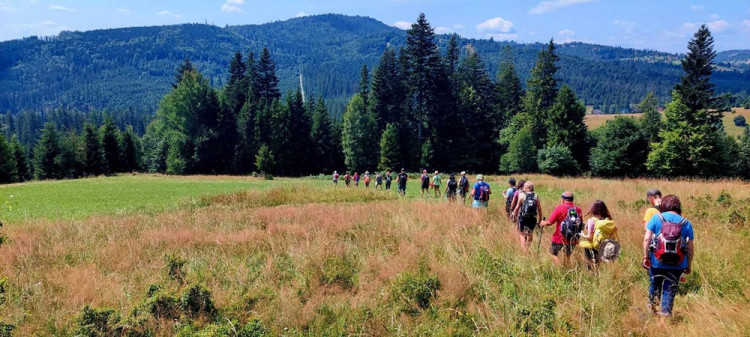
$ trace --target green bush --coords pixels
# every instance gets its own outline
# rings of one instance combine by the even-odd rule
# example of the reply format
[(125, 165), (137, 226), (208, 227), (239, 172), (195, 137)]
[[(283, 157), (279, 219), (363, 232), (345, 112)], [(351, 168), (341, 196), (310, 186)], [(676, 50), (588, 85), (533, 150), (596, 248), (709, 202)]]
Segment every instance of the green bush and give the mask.
[(121, 335), (122, 331), (121, 327), (119, 327), (120, 315), (114, 309), (95, 309), (88, 306), (85, 306), (81, 315), (78, 319), (79, 326), (75, 334), (77, 336), (88, 336), (92, 337)]
[(557, 176), (573, 176), (578, 174), (580, 170), (580, 166), (573, 157), (569, 148), (560, 145), (556, 145), (545, 148), (539, 151), (537, 158), (539, 169), (541, 173)]
[(408, 272), (398, 275), (394, 283), (393, 298), (400, 306), (401, 311), (411, 315), (417, 315), (420, 310), (427, 309), (430, 305), (431, 301), (436, 298), (437, 292), (441, 287), (441, 283), (435, 275), (429, 275), (426, 266), (420, 264), (419, 272), (415, 274)]
[(179, 256), (173, 255), (166, 255), (166, 270), (167, 276), (170, 280), (174, 280), (182, 283), (185, 281), (183, 268), (187, 261)]
[(180, 300), (176, 297), (174, 295), (159, 291), (154, 294), (146, 300), (145, 305), (149, 313), (156, 319), (173, 319), (179, 317), (180, 309)]
[(0, 321), (0, 337), (11, 337), (12, 335), (13, 330), (15, 330), (16, 326), (11, 324), (3, 323), (5, 322)]
[(180, 305), (184, 312), (192, 316), (196, 316), (203, 315), (210, 316), (214, 314), (216, 310), (210, 290), (200, 285), (193, 285), (184, 293), (180, 300)]
[(347, 290), (353, 288), (357, 281), (357, 276), (358, 272), (356, 263), (352, 258), (347, 255), (344, 256), (328, 258), (323, 264), (321, 272), (321, 282), (331, 285), (336, 284)]
[(739, 127), (743, 127), (747, 125), (746, 118), (742, 115), (738, 115), (733, 118), (733, 120), (734, 124)]

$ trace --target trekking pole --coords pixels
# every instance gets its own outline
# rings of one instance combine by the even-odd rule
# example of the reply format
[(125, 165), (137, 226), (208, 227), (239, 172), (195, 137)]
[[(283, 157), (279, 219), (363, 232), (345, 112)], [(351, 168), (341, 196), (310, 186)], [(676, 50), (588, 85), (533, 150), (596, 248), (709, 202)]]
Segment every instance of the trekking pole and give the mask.
[[(538, 241), (537, 246), (537, 258), (540, 252), (541, 242), (543, 234), (543, 226), (541, 226), (541, 222), (539, 226), (540, 228), (540, 232)], [(547, 219), (544, 216), (542, 221), (544, 221)]]

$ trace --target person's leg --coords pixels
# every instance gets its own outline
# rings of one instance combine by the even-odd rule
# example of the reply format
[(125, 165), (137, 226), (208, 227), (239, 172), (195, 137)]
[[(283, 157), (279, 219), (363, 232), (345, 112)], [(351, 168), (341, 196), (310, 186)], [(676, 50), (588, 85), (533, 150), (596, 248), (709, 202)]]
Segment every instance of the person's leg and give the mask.
[(662, 285), (662, 293), (661, 310), (660, 314), (663, 316), (672, 317), (672, 311), (675, 298), (678, 289), (679, 279), (683, 271), (681, 270), (666, 270), (664, 273), (665, 276)]
[(650, 281), (649, 290), (649, 302), (652, 313), (656, 314), (657, 312), (656, 306), (657, 307), (661, 298), (664, 277), (662, 269), (650, 268), (649, 271), (649, 277)]
[(559, 266), (562, 266), (562, 263), (558, 255), (562, 246), (562, 244), (554, 243), (554, 241), (551, 245), (550, 249), (550, 253), (552, 256), (554, 263)]

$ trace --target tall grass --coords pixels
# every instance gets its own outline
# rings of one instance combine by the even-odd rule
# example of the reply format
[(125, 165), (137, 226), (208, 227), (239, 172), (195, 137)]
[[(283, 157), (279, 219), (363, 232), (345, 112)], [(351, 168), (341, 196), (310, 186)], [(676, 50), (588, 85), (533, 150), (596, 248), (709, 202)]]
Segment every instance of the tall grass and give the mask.
[[(750, 184), (737, 181), (704, 182), (696, 181), (564, 179), (531, 175), (548, 215), (564, 190), (572, 190), (583, 209), (599, 198), (606, 201), (619, 225), (623, 250), (620, 260), (592, 274), (577, 251), (571, 267), (554, 267), (547, 253), (551, 231), (545, 230), (540, 253), (536, 253), (536, 235), (531, 254), (521, 254), (514, 226), (504, 218), (499, 192), (508, 177), (489, 177), (495, 193), (486, 212), (434, 199), (403, 199), (390, 192), (324, 187), (306, 184), (196, 198), (173, 211), (151, 214), (93, 216), (84, 220), (29, 220), (23, 225), (4, 228), (12, 243), (0, 246), (0, 279), (6, 276), (5, 303), (0, 306), (0, 323), (17, 325), (16, 335), (69, 335), (93, 326), (92, 317), (118, 327), (120, 333), (150, 331), (159, 337), (178, 334), (239, 335), (239, 330), (272, 335), (531, 335), (642, 336), (675, 335), (702, 336), (708, 335), (741, 336), (750, 333), (750, 272), (746, 258), (750, 242)], [(675, 320), (663, 322), (646, 313), (647, 276), (639, 266), (645, 191), (652, 186), (681, 197), (686, 214), (696, 229), (696, 265), (675, 304)], [(154, 308), (161, 308), (170, 318), (153, 314)]]

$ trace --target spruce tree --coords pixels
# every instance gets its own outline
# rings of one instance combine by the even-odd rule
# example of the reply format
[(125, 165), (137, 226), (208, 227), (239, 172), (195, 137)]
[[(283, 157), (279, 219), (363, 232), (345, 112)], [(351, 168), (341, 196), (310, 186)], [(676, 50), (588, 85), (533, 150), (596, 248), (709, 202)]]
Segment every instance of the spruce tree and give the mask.
[(140, 162), (139, 158), (141, 157), (140, 144), (139, 137), (135, 133), (132, 126), (128, 126), (122, 134), (122, 141), (121, 143), (122, 147), (121, 151), (122, 155), (121, 164), (122, 162), (122, 168), (124, 172), (131, 172), (138, 171), (140, 167)]
[(506, 46), (503, 51), (503, 59), (500, 66), (495, 87), (495, 112), (500, 128), (507, 126), (508, 122), (513, 116), (522, 111), (523, 89), (520, 78), (516, 71), (510, 46)]
[(647, 138), (649, 143), (656, 143), (660, 141), (659, 135), (663, 126), (662, 118), (661, 114), (658, 110), (658, 100), (652, 91), (640, 102), (638, 107), (643, 114), (640, 120), (641, 131)]
[(398, 158), (399, 152), (398, 134), (395, 125), (389, 123), (382, 134), (380, 141), (380, 156), (378, 169), (382, 171), (391, 170), (395, 170), (398, 166), (399, 163)]
[(83, 153), (84, 169), (85, 174), (94, 176), (102, 174), (105, 168), (105, 161), (99, 136), (93, 124), (89, 123), (85, 123), (83, 129), (84, 155)]
[(362, 68), (360, 73), (359, 94), (362, 98), (364, 105), (365, 109), (369, 111), (370, 105), (370, 80), (369, 71), (365, 63)]
[(361, 171), (373, 169), (377, 166), (378, 162), (377, 152), (378, 146), (377, 126), (373, 115), (365, 110), (363, 99), (357, 94), (350, 100), (343, 118), (342, 133), (342, 148), (345, 158), (345, 164), (348, 170), (353, 171)]
[(230, 62), (229, 73), (229, 78), (227, 84), (224, 89), (224, 95), (226, 103), (230, 110), (234, 115), (239, 114), (240, 110), (245, 103), (249, 85), (247, 77), (246, 78), (247, 66), (243, 60), (242, 54), (238, 51), (236, 51)]
[(13, 150), (17, 167), (16, 173), (17, 171), (18, 180), (22, 182), (30, 180), (32, 177), (31, 173), (31, 169), (29, 165), (29, 161), (26, 148), (19, 140), (16, 136), (13, 136), (10, 143)]
[(455, 34), (451, 34), (446, 50), (446, 54), (444, 59), (446, 66), (447, 74), (451, 79), (453, 76), (459, 63), (460, 49), (458, 45), (458, 35), (454, 33)]
[(737, 173), (742, 177), (746, 179), (750, 179), (750, 126), (745, 126), (743, 134), (740, 138), (738, 147), (737, 166)]
[(18, 168), (16, 160), (13, 149), (11, 145), (7, 140), (4, 135), (0, 134), (0, 184), (4, 184), (11, 183), (15, 182), (19, 180), (18, 175)]
[(549, 110), (546, 122), (547, 136), (547, 146), (562, 146), (568, 148), (581, 169), (587, 166), (589, 152), (587, 138), (587, 128), (583, 121), (586, 113), (584, 104), (577, 100), (575, 93), (565, 84), (560, 90), (554, 104)]
[(270, 108), (269, 136), (269, 140), (268, 146), (275, 159), (275, 169), (272, 173), (286, 176), (291, 174), (290, 170), (293, 166), (292, 161), (295, 161), (294, 154), (296, 150), (293, 146), (292, 136), (294, 136), (291, 132), (291, 119), (289, 106), (283, 104), (278, 100), (274, 100)]
[[(495, 169), (499, 158), (499, 144), (495, 140), (500, 129), (500, 121), (496, 117), (494, 108), (493, 85), (483, 61), (477, 52), (470, 52), (468, 56), (461, 61), (455, 75), (458, 81), (458, 87), (459, 93), (457, 115), (448, 114), (443, 124), (444, 129), (441, 135), (443, 139), (448, 141), (448, 145), (440, 146), (443, 150), (447, 149), (451, 155), (460, 155), (465, 157), (465, 161), (456, 166), (466, 165), (466, 169), (485, 172)], [(466, 134), (466, 130), (471, 130), (469, 138)]]
[(314, 106), (310, 136), (314, 146), (312, 153), (313, 157), (311, 161), (313, 168), (313, 172), (324, 173), (334, 170), (333, 160), (335, 149), (339, 147), (334, 142), (332, 126), (329, 114), (324, 101), (322, 97), (319, 97)]
[(193, 72), (197, 70), (195, 68), (192, 64), (190, 60), (186, 58), (183, 61), (178, 67), (176, 71), (175, 78), (175, 82), (172, 83), (173, 90), (176, 87), (180, 84), (185, 73), (189, 72)]
[(271, 104), (272, 101), (280, 98), (281, 96), (278, 87), (279, 78), (276, 75), (276, 66), (274, 61), (272, 60), (271, 55), (268, 49), (264, 48), (261, 54), (258, 65), (257, 70), (258, 77), (257, 82), (256, 94), (265, 100), (266, 104)]
[(59, 178), (72, 179), (81, 177), (84, 172), (84, 145), (80, 136), (72, 129), (61, 137), (60, 146), (60, 154), (55, 159), (56, 164), (60, 170), (60, 174)]
[(289, 131), (292, 136), (289, 141), (290, 153), (295, 160), (290, 162), (289, 174), (294, 176), (312, 173), (309, 161), (314, 147), (310, 137), (311, 133), (311, 117), (312, 111), (308, 111), (304, 105), (304, 101), (299, 87), (295, 93), (287, 95), (286, 102), (289, 113)]
[(258, 110), (258, 104), (255, 98), (254, 92), (250, 88), (246, 101), (237, 117), (237, 142), (235, 147), (234, 160), (234, 172), (240, 174), (248, 174), (254, 170), (255, 155), (257, 151), (255, 135), (255, 121)]
[(536, 64), (531, 70), (531, 75), (527, 82), (527, 88), (524, 103), (524, 109), (532, 118), (532, 136), (538, 149), (542, 147), (547, 143), (547, 125), (546, 121), (548, 117), (550, 107), (554, 104), (558, 91), (556, 75), (559, 68), (555, 63), (560, 59), (555, 53), (555, 48), (554, 41), (551, 39), (547, 46), (538, 53)]
[(35, 174), (36, 178), (41, 180), (50, 179), (56, 179), (60, 177), (60, 170), (56, 163), (56, 159), (61, 152), (60, 145), (60, 137), (56, 128), (53, 123), (48, 122), (42, 131), (41, 136), (35, 148), (34, 147)]
[(115, 125), (113, 119), (110, 117), (106, 117), (104, 125), (100, 126), (99, 136), (99, 140), (101, 144), (104, 158), (104, 173), (109, 174), (114, 174), (122, 171), (121, 157), (122, 157), (120, 142), (121, 141), (119, 128)]
[(679, 83), (675, 85), (675, 89), (680, 95), (684, 104), (688, 107), (690, 114), (696, 114), (699, 110), (710, 109), (706, 122), (715, 126), (720, 124), (723, 113), (716, 108), (715, 104), (717, 100), (714, 96), (714, 89), (715, 85), (710, 81), (714, 66), (713, 62), (717, 54), (713, 49), (713, 38), (707, 26), (703, 24), (688, 44), (688, 52), (681, 61), (682, 68), (684, 73)]

